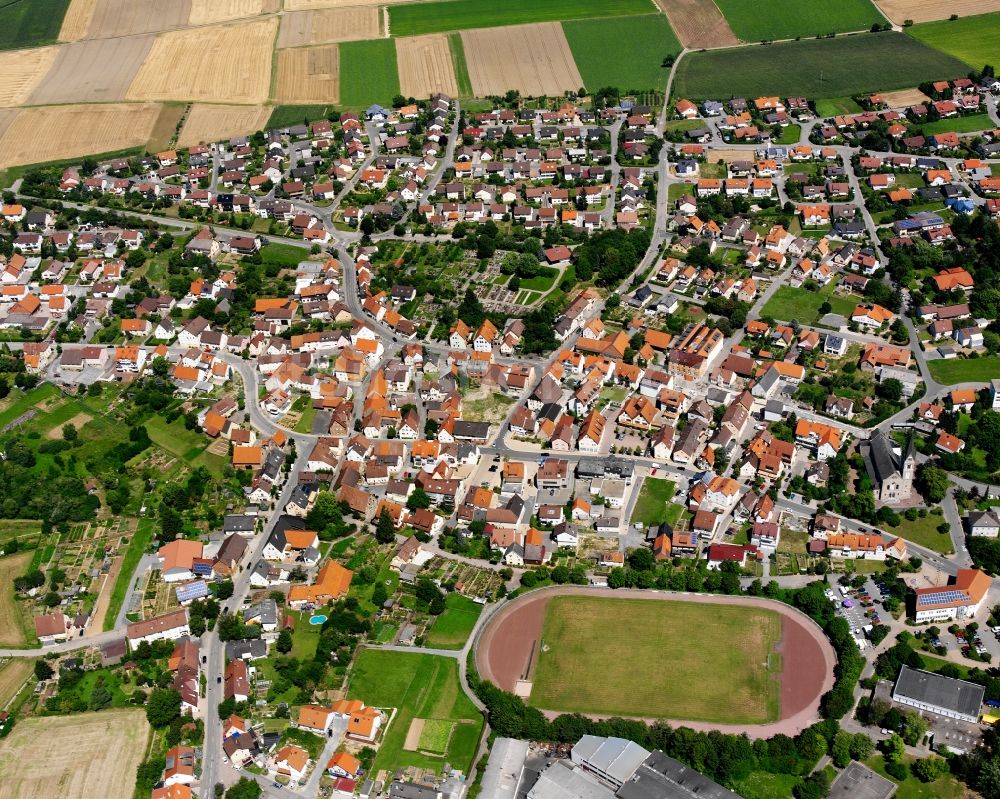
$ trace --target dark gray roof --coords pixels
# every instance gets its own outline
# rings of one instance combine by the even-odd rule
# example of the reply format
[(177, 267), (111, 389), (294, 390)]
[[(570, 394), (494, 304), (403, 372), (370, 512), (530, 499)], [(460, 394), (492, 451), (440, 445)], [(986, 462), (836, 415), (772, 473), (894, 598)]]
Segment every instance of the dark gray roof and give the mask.
[(892, 441), (880, 430), (876, 430), (863, 450), (866, 464), (870, 475), (876, 483), (880, 485), (891, 477), (901, 473), (901, 465), (908, 457), (912, 457), (913, 443), (911, 439), (902, 458), (898, 460), (892, 449)]
[(978, 716), (985, 694), (985, 687), (961, 680), (942, 676), (938, 674), (909, 668), (904, 665), (900, 671), (893, 694), (894, 697), (903, 697), (919, 703), (949, 710), (964, 716)]
[(250, 639), (248, 640), (237, 640), (226, 642), (225, 656), (227, 660), (233, 660), (238, 658), (251, 660), (266, 657), (267, 653), (267, 644), (265, 640), (261, 639)]
[(634, 774), (617, 792), (618, 799), (740, 799), (739, 795), (719, 785), (699, 772), (658, 751), (653, 751), (639, 767)]

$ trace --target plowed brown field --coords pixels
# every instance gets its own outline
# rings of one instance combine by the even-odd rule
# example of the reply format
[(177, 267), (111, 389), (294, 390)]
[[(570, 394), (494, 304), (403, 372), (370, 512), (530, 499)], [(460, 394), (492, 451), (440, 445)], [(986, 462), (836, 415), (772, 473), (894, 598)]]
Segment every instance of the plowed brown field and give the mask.
[(740, 42), (713, 0), (656, 0), (657, 5), (663, 10), (682, 45), (691, 49), (733, 46)]

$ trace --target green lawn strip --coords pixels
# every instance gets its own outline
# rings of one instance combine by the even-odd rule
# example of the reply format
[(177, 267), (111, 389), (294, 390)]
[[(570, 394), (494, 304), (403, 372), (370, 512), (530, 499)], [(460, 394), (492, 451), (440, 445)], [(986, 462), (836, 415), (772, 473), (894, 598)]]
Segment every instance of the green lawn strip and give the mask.
[(302, 613), (298, 614), (292, 613), (292, 617), (298, 616), (292, 633), (293, 645), (291, 656), (300, 659), (311, 659), (315, 656), (317, 646), (321, 633), (322, 625), (313, 625), (309, 623), (312, 613)]
[(800, 36), (814, 36), (840, 32), (867, 30), (875, 23), (886, 23), (885, 19), (869, 0), (841, 0), (804, 3), (799, 0), (717, 0), (717, 5), (737, 37), (747, 42), (796, 38)]
[(830, 292), (813, 292), (801, 287), (781, 286), (766, 304), (762, 311), (762, 315), (787, 322), (793, 320), (806, 324), (814, 324), (820, 317), (819, 308), (825, 302), (829, 302), (832, 307), (832, 313), (849, 316), (855, 306), (855, 301), (834, 295)]
[(995, 62), (997, 54), (1000, 50), (1000, 12), (963, 17), (956, 20), (943, 20), (918, 24), (905, 29), (909, 35), (932, 47), (956, 57), (975, 69), (980, 69), (986, 64)]
[[(534, 676), (530, 704), (545, 710), (745, 724), (769, 722), (778, 716), (780, 683), (774, 678), (781, 661), (774, 651), (781, 636), (781, 619), (773, 610), (692, 602), (665, 602), (562, 595), (549, 601), (543, 626), (540, 657)], [(635, 680), (636, 673), (698, 676), (696, 680)], [(697, 636), (698, 646), (677, 646), (693, 634)], [(717, 692), (720, 684), (727, 685), (724, 697)]]
[(70, 0), (7, 0), (0, 9), (0, 50), (18, 49), (54, 43), (57, 39)]
[[(624, 91), (662, 90), (666, 83), (669, 71), (661, 65), (666, 56), (674, 56), (682, 49), (666, 17), (660, 13), (640, 16), (564, 21), (562, 26), (585, 87), (592, 92), (606, 86), (615, 86)], [(609, 58), (609, 47), (615, 42), (628, 43), (625, 47), (615, 48), (615, 58)]]
[[(552, 0), (546, 3), (539, 3), (535, 0), (508, 0), (502, 4), (484, 3), (480, 0), (445, 0), (441, 2), (426, 2), (393, 6), (389, 10), (390, 22), (389, 28), (393, 36), (408, 36), (476, 28), (507, 26), (540, 22), (649, 14), (653, 6), (644, 0)], [(344, 53), (341, 49), (341, 62), (343, 71)], [(344, 98), (342, 77), (342, 101), (347, 102)]]
[[(413, 653), (404, 653), (365, 649), (357, 658), (350, 673), (348, 698), (363, 700), (367, 705), (387, 709), (396, 708), (396, 714), (385, 733), (372, 769), (373, 774), (382, 768), (392, 770), (411, 766), (441, 770), (445, 761), (468, 773), (483, 723), (481, 716), (461, 689), (457, 661), (451, 658)], [(457, 722), (443, 758), (402, 749), (413, 718)]]
[(787, 42), (764, 47), (756, 46), (690, 53), (678, 65), (673, 85), (673, 97), (686, 97), (693, 100), (734, 96), (797, 95), (812, 97), (844, 97), (866, 92), (911, 88), (925, 81), (955, 78), (966, 74), (969, 68), (957, 59), (935, 50), (904, 34), (891, 32), (828, 39)]
[(793, 795), (793, 789), (803, 781), (799, 776), (763, 772), (752, 772), (745, 777), (735, 782), (731, 788), (745, 799), (774, 799), (778, 797), (787, 797)]
[(863, 110), (859, 104), (850, 97), (839, 97), (841, 98), (820, 99), (815, 101), (817, 115), (822, 118), (826, 118), (841, 115), (847, 115), (861, 113)]
[[(890, 776), (885, 770), (885, 762), (883, 757), (877, 755), (865, 761), (865, 765), (869, 766), (875, 772), (897, 784), (897, 788), (892, 799), (957, 799), (966, 795), (965, 789), (960, 782), (950, 775), (929, 783), (923, 783), (909, 771), (905, 780), (899, 781)], [(916, 758), (905, 754), (903, 761), (908, 767)]]
[(41, 403), (59, 394), (59, 390), (52, 383), (44, 383), (17, 397), (4, 411), (0, 412), (0, 428), (4, 427), (28, 411), (34, 409)]
[(929, 655), (921, 651), (919, 654), (923, 663), (922, 670), (933, 672), (937, 672), (946, 665), (952, 666), (958, 669), (960, 679), (967, 679), (970, 668), (964, 664)]
[(464, 47), (460, 33), (453, 33), (448, 35), (449, 46), (459, 97), (469, 97), (473, 96), (473, 90), (464, 51)]
[(295, 267), (301, 262), (308, 259), (309, 251), (304, 248), (289, 244), (272, 243), (261, 249), (261, 257), (264, 264), (278, 265), (289, 268)]
[(676, 486), (673, 481), (651, 477), (647, 477), (644, 481), (631, 518), (630, 523), (642, 522), (647, 527), (661, 524), (666, 521), (672, 498), (675, 492)]
[(939, 119), (933, 122), (925, 123), (918, 126), (924, 135), (930, 135), (949, 132), (962, 133), (976, 132), (993, 128), (994, 126), (991, 119), (987, 113), (978, 113), (965, 116)]
[(952, 540), (950, 534), (937, 532), (937, 527), (944, 522), (944, 516), (928, 512), (928, 515), (911, 522), (902, 516), (900, 526), (883, 528), (888, 534), (901, 537), (918, 545), (943, 554), (953, 554)]
[(226, 458), (205, 452), (211, 443), (198, 430), (188, 430), (181, 419), (168, 423), (162, 416), (155, 416), (146, 421), (146, 428), (151, 440), (163, 449), (193, 466), (204, 466), (215, 476), (221, 476), (226, 463)]
[[(373, 40), (340, 43), (340, 73), (341, 101), (344, 106), (360, 108), (376, 102), (387, 106), (400, 91), (395, 44), (392, 39), (377, 39)], [(391, 24), (395, 29), (395, 13), (391, 18)]]
[(307, 124), (317, 120), (325, 119), (336, 109), (331, 105), (281, 105), (274, 107), (266, 125), (267, 129), (283, 128), (295, 125)]
[(781, 135), (775, 140), (775, 144), (786, 145), (798, 144), (801, 134), (801, 126), (791, 124), (781, 129)]
[(946, 385), (968, 382), (985, 382), (997, 377), (1000, 373), (1000, 356), (985, 357), (968, 359), (939, 359), (930, 361), (929, 366), (931, 373), (935, 380)]
[(425, 645), (430, 648), (449, 649), (461, 649), (471, 633), (482, 610), (482, 606), (467, 597), (457, 593), (451, 593), (446, 598), (447, 609), (439, 616), (425, 639)]
[(521, 288), (527, 290), (542, 292), (546, 292), (550, 290), (555, 280), (559, 273), (559, 270), (552, 268), (544, 268), (543, 273), (521, 281)]
[(311, 433), (313, 423), (316, 417), (316, 410), (311, 401), (309, 401), (302, 410), (302, 414), (294, 429), (296, 432), (305, 433)]
[(155, 527), (154, 520), (146, 518), (139, 520), (136, 531), (130, 540), (124, 555), (122, 564), (113, 587), (105, 617), (103, 627), (105, 631), (113, 629), (127, 592), (129, 584), (139, 562), (152, 540)]

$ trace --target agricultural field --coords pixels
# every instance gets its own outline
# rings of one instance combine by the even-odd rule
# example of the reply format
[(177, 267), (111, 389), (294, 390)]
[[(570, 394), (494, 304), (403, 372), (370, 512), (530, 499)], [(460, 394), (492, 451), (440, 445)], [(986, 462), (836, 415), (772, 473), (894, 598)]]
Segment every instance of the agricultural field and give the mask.
[(716, 0), (716, 3), (735, 34), (745, 42), (788, 39), (842, 32), (868, 30), (874, 23), (884, 23), (885, 19), (869, 0), (817, 0), (805, 4), (799, 0)]
[(674, 482), (660, 478), (647, 477), (644, 481), (629, 523), (641, 522), (647, 527), (658, 525), (666, 521), (671, 501), (674, 495), (676, 486)]
[(821, 118), (827, 118), (840, 115), (847, 115), (861, 113), (863, 108), (850, 97), (839, 97), (841, 98), (817, 99), (815, 105), (816, 105), (817, 115)]
[(20, 646), (26, 642), (25, 629), (26, 623), (23, 619), (21, 610), (15, 597), (13, 586), (14, 579), (27, 571), (28, 567), (32, 560), (33, 552), (26, 551), (0, 558), (0, 618), (0, 645), (9, 646)]
[(150, 34), (118, 39), (85, 40), (61, 46), (50, 70), (39, 83), (29, 99), (32, 104), (48, 104), (120, 101), (126, 99), (129, 88), (153, 47), (155, 36)]
[(804, 288), (788, 286), (781, 286), (763, 308), (762, 314), (778, 320), (787, 321), (795, 320), (802, 324), (813, 324), (818, 321), (821, 315), (819, 309), (824, 302), (829, 302), (832, 307), (832, 313), (849, 316), (856, 304), (855, 300), (834, 295), (831, 291), (812, 292)]
[(271, 76), (272, 49), (278, 23), (276, 18), (271, 17), (252, 22), (231, 25), (211, 26), (168, 32), (157, 37), (150, 53), (129, 89), (128, 97), (135, 100), (183, 100), (240, 103), (262, 103), (268, 98)]
[(280, 128), (296, 124), (307, 124), (313, 120), (325, 118), (335, 110), (334, 105), (320, 104), (291, 104), (277, 106), (272, 109), (265, 125), (266, 128)]
[(444, 0), (440, 2), (425, 2), (405, 4), (389, 8), (390, 32), (393, 36), (409, 36), (430, 33), (516, 25), (540, 22), (609, 17), (650, 13), (650, 3), (645, 0), (552, 0), (547, 3), (539, 3), (534, 0), (509, 0), (502, 4), (483, 3), (479, 0)]
[(17, 694), (33, 670), (33, 661), (28, 658), (12, 658), (0, 667), (0, 707), (6, 707), (7, 703)]
[(501, 95), (512, 88), (526, 95), (560, 95), (565, 91), (579, 89), (583, 82), (560, 23), (548, 22), (531, 25), (465, 30), (461, 35), (474, 94), (478, 96)]
[(57, 38), (70, 0), (10, 0), (0, 7), (0, 50), (17, 49), (53, 43)]
[(380, 8), (373, 6), (358, 6), (349, 8), (294, 12), (282, 16), (277, 43), (278, 48), (296, 47), (336, 42), (378, 38), (381, 34), (381, 19)]
[(985, 13), (1000, 11), (1000, 0), (958, 0), (946, 4), (942, 4), (933, 0), (879, 0), (879, 7), (893, 23), (902, 25), (906, 20), (912, 20), (915, 24), (937, 20), (946, 20), (953, 14), (957, 14), (962, 21), (969, 16), (987, 14)]
[(989, 356), (971, 359), (940, 359), (929, 361), (929, 367), (933, 378), (937, 381), (946, 385), (950, 385), (968, 382), (987, 382), (1000, 374), (1000, 356)]
[(188, 23), (191, 10), (191, 0), (97, 0), (88, 29), (88, 37), (114, 38), (138, 34), (159, 32), (184, 26)]
[[(780, 657), (773, 652), (781, 636), (781, 618), (776, 612), (759, 608), (689, 602), (663, 602), (581, 596), (554, 596), (548, 603), (542, 634), (542, 650), (534, 673), (530, 705), (557, 711), (755, 724), (778, 718)], [(608, 686), (628, 686), (627, 690), (608, 691)], [(677, 646), (678, 641), (690, 641), (690, 646)]]
[(338, 44), (322, 45), (321, 46), (279, 50), (277, 54), (277, 81), (275, 95), (278, 102), (290, 104), (307, 104), (338, 101), (340, 97), (340, 65)]
[[(386, 730), (372, 769), (416, 767), (440, 770), (446, 761), (467, 773), (472, 763), (483, 724), (481, 716), (461, 689), (457, 661), (451, 658), (413, 653), (403, 653), (366, 649), (359, 654), (350, 673), (348, 697), (360, 699), (370, 706), (388, 709), (396, 708), (396, 715)], [(409, 741), (411, 724), (416, 720), (425, 722), (417, 728), (423, 728), (427, 721), (441, 721), (452, 725), (446, 749), (440, 755), (407, 749), (406, 743), (419, 747), (420, 741)], [(435, 727), (444, 729), (444, 724), (431, 726), (432, 732)]]
[(228, 21), (257, 15), (263, 13), (270, 13), (280, 10), (281, 0), (191, 0), (191, 8), (188, 25), (202, 25)]
[[(400, 91), (395, 44), (391, 39), (378, 39), (369, 41), (349, 42), (339, 45), (340, 57), (340, 102), (349, 108), (356, 108), (376, 102), (387, 106)], [(320, 99), (308, 102), (321, 102)]]
[(890, 108), (902, 108), (927, 102), (929, 98), (917, 88), (906, 89), (879, 93), (884, 101), (888, 104)]
[(924, 135), (928, 135), (947, 132), (970, 133), (996, 128), (987, 112), (965, 116), (935, 120), (935, 122), (923, 123), (919, 126)]
[[(584, 85), (591, 92), (607, 86), (614, 86), (624, 91), (657, 89), (662, 90), (666, 83), (668, 70), (661, 66), (665, 57), (679, 53), (681, 47), (667, 19), (658, 13), (652, 15), (571, 21), (561, 24)], [(625, 45), (614, 58), (608, 58), (608, 48), (617, 42)]]
[(458, 593), (450, 593), (446, 598), (447, 609), (439, 616), (425, 639), (425, 646), (440, 649), (462, 649), (471, 633), (481, 613), (483, 606)]
[(708, 48), (734, 46), (739, 43), (737, 37), (713, 0), (656, 0), (657, 4), (666, 14), (677, 37), (684, 46), (690, 49)]
[(396, 38), (396, 49), (401, 93), (407, 97), (429, 97), (432, 93), (442, 92), (450, 96), (455, 96), (459, 94), (449, 37), (442, 34), (430, 34), (422, 36)]
[(0, 123), (0, 167), (59, 160), (144, 146), (150, 136), (160, 112), (160, 106), (156, 104), (107, 104), (103, 105), (75, 105), (26, 108), (18, 112), (4, 129)]
[(8, 737), (0, 741), (0, 799), (31, 799), (42, 796), (59, 796), (63, 799), (82, 799), (95, 796), (131, 797), (135, 787), (136, 769), (146, 752), (149, 728), (143, 709), (132, 709), (24, 719), (15, 726)]
[[(983, 3), (975, 2), (979, 11), (998, 11), (998, 13), (982, 14), (976, 16), (962, 17), (954, 21), (947, 20), (915, 25), (907, 29), (907, 34), (934, 48), (955, 57), (974, 69), (981, 69), (983, 65), (995, 63), (1000, 52), (1000, 2)], [(941, 9), (951, 14), (953, 9), (949, 6)]]
[(968, 73), (967, 66), (955, 58), (925, 46), (904, 34), (888, 32), (871, 34), (694, 53), (688, 55), (679, 63), (673, 86), (673, 96), (698, 100), (710, 98), (775, 94), (782, 96), (801, 95), (813, 98), (846, 97), (861, 93), (912, 87), (924, 81), (954, 78)]
[(58, 53), (58, 47), (44, 47), (14, 52), (0, 52), (0, 74), (4, 74), (4, 80), (0, 88), (0, 107), (18, 106), (26, 102), (28, 98), (48, 72)]
[(58, 37), (58, 41), (69, 42), (76, 41), (86, 36), (95, 10), (97, 0), (70, 0), (69, 5), (64, 15)]

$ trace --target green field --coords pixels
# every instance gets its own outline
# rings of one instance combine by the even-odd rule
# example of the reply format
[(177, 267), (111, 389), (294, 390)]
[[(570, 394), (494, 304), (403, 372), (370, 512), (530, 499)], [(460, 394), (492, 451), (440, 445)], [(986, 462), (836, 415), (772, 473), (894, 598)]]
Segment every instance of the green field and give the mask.
[(59, 390), (52, 384), (45, 382), (23, 394), (19, 389), (12, 389), (10, 394), (5, 401), (10, 404), (0, 413), (0, 429), (30, 410), (36, 408), (38, 404), (59, 394)]
[(995, 127), (987, 113), (981, 113), (958, 117), (938, 119), (933, 122), (920, 124), (919, 127), (925, 135), (950, 132), (963, 133), (977, 132)]
[(918, 545), (945, 555), (951, 555), (954, 551), (951, 536), (947, 533), (938, 533), (937, 528), (944, 520), (942, 515), (930, 513), (928, 515), (911, 522), (902, 516), (900, 526), (883, 528), (888, 534), (901, 537)]
[[(657, 89), (663, 90), (669, 72), (660, 65), (666, 56), (678, 54), (681, 47), (666, 17), (661, 14), (564, 22), (562, 26), (585, 87), (592, 92), (611, 85), (624, 91)], [(615, 58), (608, 58), (609, 44), (616, 42), (628, 42), (628, 47), (616, 48)]]
[(481, 605), (458, 593), (450, 593), (446, 598), (447, 609), (439, 616), (425, 639), (425, 645), (430, 648), (447, 649), (462, 649), (482, 611)]
[(610, 598), (587, 596), (556, 596), (549, 602), (543, 627), (541, 653), (534, 675), (530, 704), (546, 710), (745, 724), (773, 721), (779, 716), (780, 659), (774, 650), (781, 637), (781, 618), (776, 612), (757, 608), (693, 602)]
[(473, 93), (471, 81), (465, 56), (463, 43), (459, 33), (453, 33), (448, 36), (449, 47), (456, 79), (456, 83), (460, 97), (471, 97)]
[(818, 117), (825, 118), (841, 115), (847, 115), (861, 113), (863, 110), (859, 104), (850, 97), (842, 97), (826, 99), (816, 100), (815, 105)]
[(746, 42), (786, 39), (851, 31), (868, 30), (872, 24), (887, 22), (869, 0), (814, 0), (805, 4), (799, 0), (717, 0), (716, 4), (724, 15), (737, 37)]
[(831, 291), (826, 290), (815, 292), (799, 287), (781, 286), (762, 309), (762, 316), (769, 316), (777, 320), (786, 321), (796, 320), (800, 323), (813, 324), (820, 318), (819, 308), (825, 302), (829, 302), (833, 313), (849, 317), (856, 304), (854, 300), (833, 295)]
[(267, 129), (280, 128), (301, 124), (307, 124), (314, 121), (327, 118), (330, 113), (335, 110), (333, 106), (323, 105), (280, 105), (273, 108), (267, 123)]
[(424, 724), (419, 740), (418, 746), (421, 751), (428, 751), (442, 754), (446, 751), (449, 739), (456, 724), (451, 721), (436, 719), (427, 719)]
[(0, 49), (18, 49), (54, 43), (58, 35), (70, 0), (9, 0), (0, 7)]
[[(874, 771), (897, 784), (897, 788), (892, 799), (957, 799), (969, 795), (962, 784), (956, 778), (949, 774), (933, 782), (925, 783), (921, 781), (910, 772), (902, 782), (896, 780), (885, 771), (885, 762), (883, 757), (875, 756), (864, 762)], [(903, 761), (908, 767), (916, 758), (910, 755), (905, 755)]]
[(641, 521), (646, 527), (658, 525), (667, 520), (671, 500), (675, 492), (675, 483), (670, 480), (648, 477), (644, 481), (630, 520), (631, 525)]
[(906, 29), (909, 35), (933, 47), (956, 57), (975, 69), (981, 69), (986, 63), (995, 64), (1000, 48), (1000, 12), (996, 13), (964, 17), (954, 21), (944, 20), (919, 24)]
[(341, 103), (348, 108), (361, 108), (373, 103), (388, 105), (400, 91), (395, 44), (391, 39), (377, 39), (365, 41), (344, 42), (338, 45), (340, 54)]
[(843, 97), (865, 92), (909, 88), (927, 80), (949, 79), (964, 75), (969, 70), (961, 61), (926, 46), (904, 34), (888, 32), (871, 34), (692, 53), (680, 62), (673, 86), (673, 96), (696, 100), (737, 96), (781, 95), (802, 95), (812, 98)]
[(793, 789), (802, 782), (802, 778), (793, 775), (779, 774), (774, 774), (766, 772), (751, 772), (750, 774), (734, 783), (731, 788), (745, 799), (775, 799), (779, 797), (788, 797), (793, 795)]
[(113, 629), (116, 623), (118, 614), (124, 601), (130, 580), (152, 539), (154, 530), (154, 522), (149, 518), (140, 519), (136, 531), (133, 535), (124, 554), (123, 561), (113, 588), (105, 616), (103, 629), (107, 631)]
[[(484, 3), (480, 0), (445, 0), (441, 2), (425, 2), (395, 6), (389, 10), (390, 30), (393, 36), (409, 36), (430, 33), (541, 22), (648, 14), (653, 10), (652, 4), (643, 0), (551, 0), (545, 4), (533, 0), (508, 0), (502, 4)], [(344, 50), (341, 48), (341, 64), (344, 64)]]
[(970, 359), (940, 359), (929, 361), (929, 367), (933, 378), (942, 384), (949, 385), (968, 382), (985, 382), (995, 378), (1000, 374), (1000, 355)]
[[(459, 680), (457, 661), (451, 658), (413, 653), (404, 653), (366, 649), (359, 654), (349, 675), (348, 698), (363, 700), (367, 705), (386, 709), (397, 708), (395, 718), (386, 730), (371, 771), (375, 773), (381, 769), (393, 770), (410, 766), (440, 770), (445, 762), (468, 773), (474, 757), (483, 725), (482, 717), (462, 690)], [(442, 757), (402, 749), (411, 723), (414, 718), (455, 723)], [(432, 729), (443, 729), (444, 725), (432, 725)]]
[(169, 424), (162, 416), (155, 416), (148, 420), (145, 425), (151, 440), (163, 449), (194, 467), (203, 466), (214, 475), (220, 477), (227, 462), (224, 457), (206, 452), (211, 442), (197, 430), (188, 430), (180, 418)]

